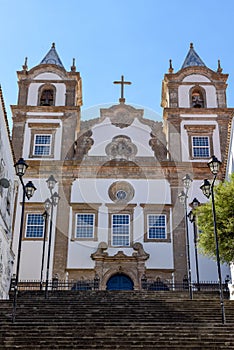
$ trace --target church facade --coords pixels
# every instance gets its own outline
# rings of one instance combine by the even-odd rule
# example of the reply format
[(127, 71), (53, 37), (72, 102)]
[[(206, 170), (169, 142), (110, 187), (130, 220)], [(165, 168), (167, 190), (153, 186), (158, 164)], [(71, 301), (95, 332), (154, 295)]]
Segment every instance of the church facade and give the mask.
[[(141, 289), (143, 280), (171, 282), (182, 282), (188, 271), (188, 248), (191, 260), (192, 278), (196, 279), (192, 224), (188, 223), (189, 245), (186, 235), (186, 224), (184, 206), (179, 202), (178, 195), (184, 189), (182, 179), (187, 173), (193, 180), (188, 193), (188, 204), (195, 198), (202, 202), (206, 201), (200, 189), (203, 179), (211, 177), (207, 162), (214, 153), (219, 160), (224, 161), (227, 149), (227, 136), (232, 114), (226, 103), (227, 74), (223, 74), (219, 62), (217, 72), (208, 68), (191, 45), (181, 69), (175, 73), (171, 63), (162, 83), (162, 98), (163, 116), (161, 121), (144, 118), (144, 109), (137, 109), (127, 104), (123, 95), (124, 77), (119, 82), (122, 89), (119, 103), (101, 110), (97, 119), (81, 121), (82, 91), (82, 80), (74, 61), (70, 71), (66, 71), (53, 45), (40, 64), (29, 70), (26, 62), (18, 73), (19, 92), (17, 105), (11, 106), (13, 117), (13, 142), (16, 158), (24, 158), (28, 165), (25, 181), (32, 180), (37, 189), (32, 197), (25, 205), (25, 210), (20, 271), (20, 280), (40, 280), (42, 254), (49, 258), (49, 277), (77, 281), (97, 278), (101, 290), (109, 289), (119, 278), (121, 283), (129, 283), (133, 289)], [(199, 255), (200, 280), (217, 280), (216, 263)], [(18, 234), (20, 222), (22, 193), (20, 188), (16, 208), (13, 249), (17, 254)], [(44, 203), (47, 198), (51, 207), (48, 211), (48, 223), (43, 219)], [(48, 189), (51, 174), (56, 179), (55, 187)], [(58, 203), (53, 204), (54, 192), (59, 195)], [(223, 178), (224, 170), (222, 166), (219, 176)], [(46, 268), (43, 269), (43, 281), (46, 277)]]

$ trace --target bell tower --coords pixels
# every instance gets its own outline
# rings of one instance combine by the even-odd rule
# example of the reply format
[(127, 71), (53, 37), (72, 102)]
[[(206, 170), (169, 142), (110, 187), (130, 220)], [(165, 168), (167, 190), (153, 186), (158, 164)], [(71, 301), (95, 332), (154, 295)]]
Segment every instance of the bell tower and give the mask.
[(222, 161), (224, 157), (226, 148), (226, 140), (230, 113), (227, 108), (226, 99), (226, 92), (228, 75), (222, 73), (222, 69), (219, 60), (217, 71), (214, 71), (207, 67), (195, 50), (191, 42), (189, 51), (183, 63), (181, 68), (178, 72), (174, 72), (171, 59), (168, 72), (164, 77), (162, 85), (162, 102), (161, 104), (164, 109), (164, 120), (170, 157), (175, 161), (180, 162), (206, 162), (214, 153)]
[[(203, 180), (210, 177), (210, 172), (206, 162), (214, 155), (223, 162), (226, 154), (228, 127), (232, 113), (231, 109), (227, 109), (226, 98), (226, 92), (228, 75), (222, 73), (222, 69), (219, 60), (216, 72), (207, 67), (195, 50), (191, 42), (189, 50), (181, 67), (176, 73), (170, 59), (168, 73), (164, 75), (162, 86), (162, 100), (161, 105), (163, 109), (164, 129), (167, 141), (169, 162), (175, 165), (174, 177), (170, 171), (168, 179), (170, 183), (171, 195), (174, 201), (173, 218), (173, 236), (174, 264), (177, 277), (178, 273), (185, 262), (181, 259), (186, 255), (182, 248), (186, 246), (186, 239), (182, 233), (186, 231), (183, 208), (178, 201), (178, 194), (183, 189), (182, 178), (188, 173), (193, 180), (188, 196), (189, 196), (187, 203), (191, 203), (195, 196), (201, 203), (205, 201), (201, 192), (200, 187)], [(190, 241), (193, 242), (193, 233), (190, 227), (189, 231)], [(191, 257), (194, 258), (193, 244), (191, 243), (190, 248)], [(220, 177), (224, 176), (221, 168)], [(180, 273), (179, 279), (183, 278)]]
[(43, 59), (39, 64), (28, 71), (27, 58), (25, 60), (22, 70), (17, 72), (19, 89), (18, 96), (18, 105), (11, 106), (13, 117), (13, 142), (16, 158), (22, 157), (26, 159), (45, 159), (62, 160), (66, 158), (66, 153), (75, 140), (80, 128), (80, 108), (82, 104), (82, 83), (80, 73), (76, 71), (74, 58), (70, 71), (66, 71), (61, 61), (53, 43), (51, 48)]

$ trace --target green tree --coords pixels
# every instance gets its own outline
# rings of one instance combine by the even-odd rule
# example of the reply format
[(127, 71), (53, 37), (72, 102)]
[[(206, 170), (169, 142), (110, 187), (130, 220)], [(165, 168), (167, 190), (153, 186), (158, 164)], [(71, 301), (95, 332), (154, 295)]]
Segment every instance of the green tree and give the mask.
[[(229, 181), (220, 182), (218, 185), (214, 186), (215, 205), (216, 213), (217, 232), (218, 236), (220, 258), (221, 262), (229, 263), (234, 260), (234, 174), (232, 174)], [(211, 197), (208, 203), (199, 206), (196, 210), (198, 228), (200, 232), (198, 242), (199, 248), (203, 254), (216, 259), (216, 251), (214, 233), (214, 228)]]

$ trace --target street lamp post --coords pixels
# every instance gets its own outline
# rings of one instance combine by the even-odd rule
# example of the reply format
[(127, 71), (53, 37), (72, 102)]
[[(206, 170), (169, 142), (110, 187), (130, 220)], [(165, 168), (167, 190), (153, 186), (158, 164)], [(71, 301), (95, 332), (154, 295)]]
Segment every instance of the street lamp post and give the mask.
[(49, 216), (48, 212), (50, 208), (51, 204), (49, 199), (47, 199), (44, 204), (45, 210), (43, 214), (42, 215), (44, 219), (44, 233), (43, 240), (42, 255), (41, 266), (40, 283), (40, 290), (44, 289), (43, 288), (43, 279), (44, 265), (45, 251), (45, 247), (47, 232), (48, 216)]
[(28, 166), (24, 159), (20, 158), (14, 165), (16, 173), (20, 180), (21, 186), (22, 184), (23, 194), (22, 205), (21, 214), (20, 229), (19, 236), (18, 249), (17, 260), (15, 280), (14, 289), (13, 312), (12, 321), (15, 321), (16, 311), (17, 295), (18, 291), (19, 273), (21, 256), (22, 242), (23, 231), (24, 213), (26, 196), (28, 200), (32, 197), (36, 188), (30, 180), (26, 185), (25, 185), (23, 181), (23, 177), (28, 167)]
[[(194, 240), (195, 258), (196, 273), (197, 281), (197, 287), (198, 291), (200, 291), (200, 287), (199, 270), (198, 260), (197, 243), (197, 233), (196, 216), (193, 209), (188, 213), (188, 217), (190, 221), (193, 225)], [(190, 204), (190, 206), (194, 209), (196, 209), (200, 204), (200, 203), (195, 197)]]
[(189, 234), (188, 227), (187, 204), (188, 192), (192, 182), (192, 180), (188, 174), (186, 174), (182, 179), (185, 190), (185, 193), (183, 190), (178, 196), (178, 197), (180, 201), (184, 206), (184, 215), (186, 230), (186, 247), (187, 267), (187, 275), (188, 281), (189, 293), (190, 299), (193, 299), (192, 287), (191, 274), (191, 270), (190, 253)]
[(50, 191), (50, 199), (47, 199), (48, 208), (50, 204), (50, 226), (49, 230), (48, 247), (47, 260), (46, 279), (45, 294), (45, 298), (48, 298), (48, 291), (49, 275), (50, 261), (51, 249), (52, 235), (53, 219), (54, 207), (56, 207), (60, 198), (57, 192), (52, 193), (57, 182), (54, 177), (55, 176), (51, 175), (46, 182), (47, 182), (47, 185)]
[(214, 186), (217, 175), (219, 171), (220, 165), (222, 164), (214, 155), (207, 164), (210, 169), (210, 170), (214, 176), (213, 179), (212, 184), (210, 184), (209, 180), (205, 179), (204, 182), (200, 188), (205, 196), (209, 198), (211, 194), (212, 206), (213, 220), (214, 228), (214, 232), (216, 251), (216, 256), (217, 268), (219, 285), (220, 301), (222, 317), (222, 323), (225, 324), (226, 322), (223, 293), (222, 282), (221, 266), (220, 263), (219, 244), (217, 230), (216, 212), (215, 207), (214, 190)]

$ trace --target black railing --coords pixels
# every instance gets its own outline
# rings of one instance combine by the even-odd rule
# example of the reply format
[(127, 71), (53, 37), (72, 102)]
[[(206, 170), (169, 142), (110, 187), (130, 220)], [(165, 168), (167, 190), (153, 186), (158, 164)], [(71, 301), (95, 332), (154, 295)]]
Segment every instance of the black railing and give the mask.
[[(48, 282), (48, 291), (65, 290), (99, 290), (99, 279), (87, 280), (81, 280), (77, 281), (71, 280), (67, 281), (63, 280), (59, 280), (55, 278), (49, 281)], [(23, 281), (18, 282), (18, 291), (31, 290), (41, 290), (45, 291), (46, 287), (46, 281), (40, 282), (42, 281), (34, 280), (27, 280)], [(14, 289), (14, 279), (12, 279), (11, 284), (10, 290), (13, 291)]]
[[(51, 291), (62, 290), (60, 291), (71, 290), (75, 291), (82, 290), (99, 290), (100, 285), (99, 283), (99, 279), (95, 278), (91, 280), (61, 280), (54, 278), (48, 282), (48, 290)], [(141, 281), (141, 290), (156, 291), (188, 291), (188, 283), (186, 279), (180, 283), (171, 281), (153, 280), (147, 280), (143, 278)], [(37, 280), (27, 280), (23, 281), (19, 281), (18, 286), (18, 291), (29, 290), (35, 291), (40, 290), (45, 291), (46, 285), (45, 281), (41, 282)], [(199, 286), (196, 282), (192, 283), (192, 290), (195, 292), (219, 292), (219, 286), (218, 282), (205, 281), (199, 283)], [(228, 283), (223, 283), (223, 291), (228, 293)], [(11, 291), (15, 290), (14, 289), (14, 279), (12, 279), (11, 284)]]
[[(186, 279), (182, 282), (162, 281), (148, 280), (142, 279), (141, 284), (141, 286), (142, 290), (161, 291), (188, 291), (189, 289), (188, 281)], [(219, 283), (217, 282), (209, 281), (205, 281), (198, 284), (196, 282), (192, 282), (191, 284), (193, 292), (214, 292), (219, 291)], [(223, 283), (223, 289), (224, 293), (229, 291), (228, 287), (228, 283)]]

